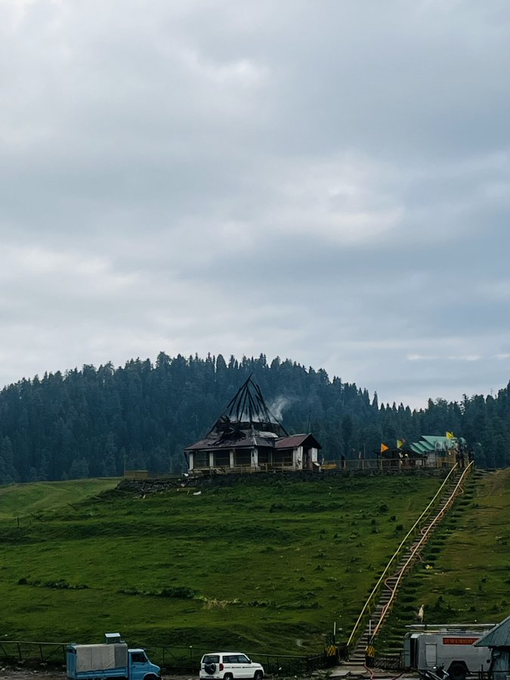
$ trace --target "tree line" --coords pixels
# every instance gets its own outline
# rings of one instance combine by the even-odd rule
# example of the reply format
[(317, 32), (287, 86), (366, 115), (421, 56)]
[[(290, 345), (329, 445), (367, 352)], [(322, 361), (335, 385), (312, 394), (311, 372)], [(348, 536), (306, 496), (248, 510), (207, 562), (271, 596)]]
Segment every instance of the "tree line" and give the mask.
[(397, 438), (415, 442), (423, 434), (443, 435), (447, 430), (464, 437), (475, 450), (478, 464), (487, 467), (504, 467), (510, 463), (510, 383), (495, 396), (465, 396), (461, 402), (430, 399), (425, 409), (413, 410), (402, 404), (378, 404), (378, 396), (334, 376), (331, 380), (325, 370), (308, 368), (289, 360), (244, 357), (239, 361), (232, 355), (227, 362), (223, 356), (171, 357), (161, 351), (155, 363), (137, 358), (116, 369), (111, 363), (98, 367), (88, 365), (62, 373), (58, 372), (23, 380), (5, 387), (0, 393), (0, 483), (53, 480), (122, 475), (125, 469), (147, 469), (154, 473), (183, 472), (186, 468), (182, 450), (205, 435), (243, 382), (251, 374), (260, 387), (268, 405), (289, 433), (312, 432), (322, 445), (324, 459), (332, 461), (360, 456), (374, 457), (382, 442), (394, 447)]

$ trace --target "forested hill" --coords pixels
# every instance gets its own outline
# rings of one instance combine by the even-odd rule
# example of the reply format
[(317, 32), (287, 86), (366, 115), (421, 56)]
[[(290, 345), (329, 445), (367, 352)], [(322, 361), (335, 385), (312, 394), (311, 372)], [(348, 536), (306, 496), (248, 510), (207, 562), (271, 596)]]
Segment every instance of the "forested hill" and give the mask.
[(20, 381), (0, 391), (0, 483), (120, 475), (125, 468), (147, 468), (155, 472), (181, 471), (186, 469), (182, 449), (202, 437), (222, 412), (241, 384), (252, 373), (271, 409), (280, 415), (282, 424), (290, 432), (312, 431), (323, 446), (323, 456), (329, 460), (356, 457), (363, 449), (367, 457), (372, 457), (384, 441), (392, 446), (398, 437), (412, 442), (422, 434), (440, 434), (450, 431), (476, 444), (479, 464), (504, 467), (510, 463), (510, 384), (495, 397), (474, 396), (459, 403), (440, 400), (430, 401), (426, 410), (414, 411), (402, 405), (378, 405), (377, 396), (337, 378), (330, 379), (324, 370), (308, 369), (292, 361), (275, 359), (269, 364), (265, 357), (226, 360), (222, 357), (170, 357), (161, 352), (154, 366), (149, 360), (131, 360), (123, 367), (115, 368), (110, 364), (96, 368), (92, 366)]

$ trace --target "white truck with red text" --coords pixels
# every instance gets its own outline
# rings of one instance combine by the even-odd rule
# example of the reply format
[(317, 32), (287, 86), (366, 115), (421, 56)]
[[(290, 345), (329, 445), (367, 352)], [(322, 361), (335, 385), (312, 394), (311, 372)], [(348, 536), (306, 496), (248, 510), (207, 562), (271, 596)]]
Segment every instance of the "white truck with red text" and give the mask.
[(429, 625), (409, 626), (410, 631), (404, 637), (404, 663), (407, 668), (418, 670), (420, 674), (436, 668), (444, 668), (452, 680), (464, 680), (468, 675), (484, 671), (488, 671), (491, 660), (490, 650), (482, 647), (473, 647), (475, 643), (484, 635), (496, 625), (490, 624), (452, 625), (435, 626)]

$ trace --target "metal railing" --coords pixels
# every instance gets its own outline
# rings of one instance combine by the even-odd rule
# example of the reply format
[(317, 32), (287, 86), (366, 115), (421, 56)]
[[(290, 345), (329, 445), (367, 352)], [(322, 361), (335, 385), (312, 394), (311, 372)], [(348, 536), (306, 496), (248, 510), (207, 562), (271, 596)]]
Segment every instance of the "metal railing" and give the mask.
[[(66, 649), (69, 643), (65, 642), (42, 642), (20, 641), (0, 641), (0, 660), (9, 663), (17, 663), (55, 665), (61, 666), (66, 664)], [(151, 660), (159, 665), (167, 672), (197, 674), (202, 656), (210, 651), (210, 647), (190, 646), (146, 646), (142, 644)], [(337, 660), (323, 653), (312, 656), (303, 656), (284, 654), (266, 654), (256, 652), (247, 656), (263, 664), (266, 673), (273, 675), (284, 674), (297, 674), (329, 667)]]
[(0, 644), (0, 658), (7, 661), (14, 662), (25, 662), (27, 661), (45, 663), (65, 663), (66, 657), (66, 648), (68, 643), (46, 642), (12, 641), (2, 641)]
[(193, 476), (198, 476), (220, 474), (248, 474), (260, 472), (276, 472), (295, 471), (296, 469), (292, 462), (276, 462), (272, 463), (259, 463), (257, 467), (252, 467), (251, 464), (235, 465), (231, 467), (227, 465), (203, 466), (195, 467), (189, 472)]
[[(361, 459), (355, 458), (353, 459), (323, 461), (321, 464), (315, 464), (313, 469), (349, 471), (374, 471), (393, 472), (421, 470), (447, 470), (451, 467), (455, 467), (456, 463), (442, 460), (428, 463), (421, 458), (387, 459), (377, 458)], [(287, 461), (260, 463), (255, 468), (250, 464), (220, 465), (199, 465), (190, 470), (190, 475), (207, 475), (236, 473), (241, 474), (246, 474), (260, 472), (283, 472), (301, 470), (291, 461)], [(309, 467), (302, 470), (312, 470)]]
[(463, 471), (461, 475), (445, 504), (432, 520), (423, 532), (419, 541), (413, 549), (409, 557), (401, 570), (392, 590), (391, 595), (389, 600), (383, 609), (379, 620), (372, 634), (372, 640), (376, 637), (381, 627), (387, 612), (389, 611), (394, 600), (401, 581), (403, 579), (408, 568), (413, 561), (416, 555), (421, 549), (431, 533), (437, 524), (443, 517), (453, 503), (462, 486), (465, 477), (470, 473), (473, 463), (470, 463)]
[[(269, 654), (257, 652), (247, 652), (248, 657), (262, 664), (266, 672), (271, 675), (286, 674), (296, 674), (321, 668), (325, 668), (331, 665), (331, 659), (324, 653), (312, 656), (304, 656), (285, 654)], [(162, 647), (153, 646), (145, 648), (151, 659), (167, 670), (176, 673), (198, 673), (201, 659), (203, 655), (211, 651), (210, 647), (192, 646), (185, 647), (167, 646)]]
[(371, 612), (370, 608), (376, 601), (384, 581), (404, 550), (408, 540), (419, 528), (423, 520), (427, 517), (438, 502), (441, 495), (444, 489), (450, 482), (458, 465), (454, 465), (432, 499), (407, 533), (390, 559), (374, 587), (370, 593), (349, 637), (347, 644), (348, 648), (351, 648), (356, 637), (361, 633), (361, 629)]

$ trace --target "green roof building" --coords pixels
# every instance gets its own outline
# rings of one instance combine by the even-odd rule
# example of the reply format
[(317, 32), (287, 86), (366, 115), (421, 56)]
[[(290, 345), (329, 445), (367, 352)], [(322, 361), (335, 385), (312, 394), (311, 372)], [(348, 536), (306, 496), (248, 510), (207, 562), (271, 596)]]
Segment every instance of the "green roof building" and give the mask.
[(426, 457), (427, 461), (427, 466), (446, 467), (454, 465), (457, 460), (457, 455), (459, 452), (459, 447), (463, 448), (466, 443), (464, 438), (429, 435), (423, 435), (419, 441), (411, 444), (410, 449), (415, 453)]

